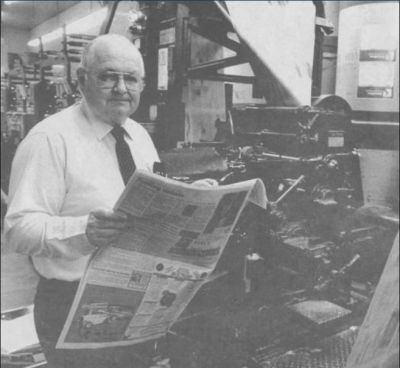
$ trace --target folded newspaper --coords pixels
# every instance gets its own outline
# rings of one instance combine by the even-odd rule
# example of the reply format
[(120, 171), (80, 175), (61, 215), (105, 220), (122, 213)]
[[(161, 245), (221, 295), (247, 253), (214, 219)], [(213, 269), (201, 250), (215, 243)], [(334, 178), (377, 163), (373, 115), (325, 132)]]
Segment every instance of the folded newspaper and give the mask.
[(116, 244), (98, 251), (90, 261), (78, 288), (76, 296), (57, 344), (57, 348), (72, 349), (81, 349), (132, 345), (164, 336), (213, 271), (247, 201), (266, 207), (265, 188), (261, 180), (257, 179), (219, 187), (202, 187), (186, 184), (143, 171), (137, 170), (130, 180), (114, 209), (128, 214), (134, 219), (132, 229), (122, 233)]

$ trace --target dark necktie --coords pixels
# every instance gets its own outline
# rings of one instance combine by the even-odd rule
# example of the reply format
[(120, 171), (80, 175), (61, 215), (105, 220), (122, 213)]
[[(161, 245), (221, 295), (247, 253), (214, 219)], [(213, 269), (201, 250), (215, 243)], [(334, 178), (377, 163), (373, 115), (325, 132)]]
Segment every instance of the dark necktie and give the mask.
[(125, 184), (126, 184), (136, 168), (130, 149), (124, 138), (125, 133), (126, 133), (125, 129), (118, 125), (117, 125), (111, 130), (111, 134), (112, 134), (116, 140), (116, 153), (118, 161), (121, 174)]

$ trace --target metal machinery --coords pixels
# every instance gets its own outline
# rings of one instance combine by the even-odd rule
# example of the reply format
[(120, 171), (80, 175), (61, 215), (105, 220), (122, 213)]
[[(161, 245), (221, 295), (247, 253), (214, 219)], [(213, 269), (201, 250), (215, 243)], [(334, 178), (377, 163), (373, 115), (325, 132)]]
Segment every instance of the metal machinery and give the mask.
[[(350, 105), (342, 98), (335, 96), (322, 96), (309, 105), (287, 103), (284, 89), (256, 53), (239, 34), (239, 42), (227, 36), (236, 29), (223, 2), (186, 2), (168, 22), (175, 22), (186, 39), (188, 30), (235, 52), (236, 56), (186, 67), (182, 74), (174, 77), (184, 84), (180, 78), (229, 82), (225, 86), (226, 120), (216, 119), (215, 124), (217, 132), (214, 141), (189, 144), (184, 148), (165, 151), (161, 155), (166, 175), (188, 182), (203, 177), (215, 177), (221, 185), (257, 177), (264, 181), (269, 202), (267, 212), (250, 204), (246, 209), (215, 272), (214, 278), (201, 290), (166, 339), (157, 346), (165, 346), (176, 367), (210, 368), (223, 367), (288, 367), (306, 363), (310, 367), (343, 367), (357, 331), (353, 325), (360, 323), (383, 267), (398, 226), (398, 216), (388, 209), (364, 208), (359, 161)], [(233, 105), (232, 100), (232, 83), (247, 83), (256, 85), (268, 102), (264, 105)], [(331, 31), (320, 2), (316, 2), (315, 45), (312, 90), (318, 91), (321, 33)], [(248, 60), (256, 77), (219, 73), (220, 69), (239, 64)], [(338, 354), (327, 358), (327, 351), (334, 351)], [(178, 93), (176, 86), (166, 93)], [(175, 58), (181, 54), (174, 48)]]

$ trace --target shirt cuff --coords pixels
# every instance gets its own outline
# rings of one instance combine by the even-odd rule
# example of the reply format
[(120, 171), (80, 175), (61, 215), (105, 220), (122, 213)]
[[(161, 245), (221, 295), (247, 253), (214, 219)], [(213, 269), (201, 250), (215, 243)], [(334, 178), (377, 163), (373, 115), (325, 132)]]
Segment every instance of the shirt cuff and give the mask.
[[(97, 247), (91, 244), (88, 239), (86, 235), (86, 231), (89, 215), (85, 215), (78, 218), (78, 220), (76, 224), (76, 229), (78, 236), (77, 234), (76, 244), (72, 244), (74, 248), (78, 250), (81, 254), (85, 256), (90, 254), (97, 250)], [(73, 243), (75, 243), (74, 240)]]
[(97, 248), (90, 243), (86, 235), (86, 231), (89, 215), (74, 217), (59, 217), (57, 223), (53, 224), (53, 226), (48, 228), (51, 233), (48, 233), (48, 242), (49, 248), (53, 249), (52, 253), (58, 255), (63, 255), (69, 259), (76, 259), (93, 253)]

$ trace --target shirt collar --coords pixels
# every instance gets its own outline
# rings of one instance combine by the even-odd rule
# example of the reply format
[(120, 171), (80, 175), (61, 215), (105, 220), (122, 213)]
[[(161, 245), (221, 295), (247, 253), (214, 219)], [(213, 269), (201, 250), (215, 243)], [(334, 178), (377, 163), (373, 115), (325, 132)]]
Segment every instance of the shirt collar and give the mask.
[[(113, 127), (112, 125), (108, 124), (96, 117), (92, 110), (84, 98), (81, 104), (81, 109), (89, 124), (93, 130), (95, 134), (97, 139), (100, 140), (104, 139), (111, 131)], [(127, 120), (121, 125), (125, 130), (127, 135), (132, 138), (127, 128)]]

